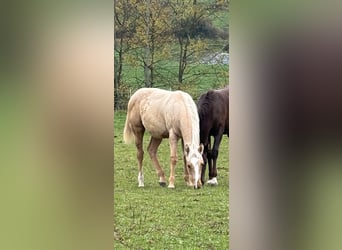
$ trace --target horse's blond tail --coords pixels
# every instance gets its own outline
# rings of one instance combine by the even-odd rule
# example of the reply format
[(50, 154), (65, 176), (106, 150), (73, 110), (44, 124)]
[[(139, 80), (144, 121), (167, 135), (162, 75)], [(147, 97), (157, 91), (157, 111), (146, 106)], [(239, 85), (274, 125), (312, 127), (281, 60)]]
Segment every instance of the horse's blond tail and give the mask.
[(126, 144), (128, 144), (133, 143), (134, 139), (134, 135), (131, 127), (129, 123), (129, 113), (127, 113), (126, 121), (125, 123), (123, 139)]

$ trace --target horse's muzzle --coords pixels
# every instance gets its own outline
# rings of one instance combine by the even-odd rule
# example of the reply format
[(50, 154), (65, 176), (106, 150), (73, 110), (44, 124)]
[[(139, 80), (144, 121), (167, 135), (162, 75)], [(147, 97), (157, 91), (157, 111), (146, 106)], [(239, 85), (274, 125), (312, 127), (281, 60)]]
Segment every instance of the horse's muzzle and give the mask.
[(200, 189), (202, 185), (201, 181), (200, 180), (194, 185), (194, 189)]

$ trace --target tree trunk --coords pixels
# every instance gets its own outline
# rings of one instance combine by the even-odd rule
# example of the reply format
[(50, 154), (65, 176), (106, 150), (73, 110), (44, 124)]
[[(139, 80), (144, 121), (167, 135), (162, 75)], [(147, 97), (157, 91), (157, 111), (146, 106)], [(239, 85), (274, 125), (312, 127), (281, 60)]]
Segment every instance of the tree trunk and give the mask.
[(146, 9), (146, 17), (145, 15), (146, 21), (146, 41), (144, 57), (143, 64), (144, 62), (144, 75), (145, 85), (146, 87), (150, 87), (152, 86), (151, 75), (151, 64), (152, 66), (151, 57), (150, 38), (150, 0), (146, 1), (147, 8)]
[[(187, 64), (187, 59), (188, 45), (190, 44), (190, 40), (189, 37), (185, 38), (179, 37), (180, 50), (179, 61), (179, 68), (178, 77), (178, 81), (181, 85), (183, 82), (183, 78), (184, 74)], [(185, 39), (185, 44), (184, 42)]]
[(114, 66), (115, 70), (114, 87), (114, 108), (119, 108), (120, 99), (121, 99), (119, 92), (118, 92), (120, 87), (122, 75), (123, 65), (123, 37), (120, 37), (119, 43), (118, 54), (118, 60), (115, 60), (114, 63), (118, 66)]

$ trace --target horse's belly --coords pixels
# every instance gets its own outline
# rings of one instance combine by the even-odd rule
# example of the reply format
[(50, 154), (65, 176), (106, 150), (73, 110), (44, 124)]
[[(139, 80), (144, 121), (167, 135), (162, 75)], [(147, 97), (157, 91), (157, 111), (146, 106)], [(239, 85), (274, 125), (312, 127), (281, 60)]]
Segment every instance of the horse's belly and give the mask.
[(146, 132), (150, 133), (151, 135), (152, 136), (156, 138), (167, 138), (169, 137), (169, 133), (164, 124), (160, 123), (153, 119), (142, 119), (143, 126), (145, 127)]
[(150, 132), (151, 136), (155, 138), (169, 138), (169, 133), (167, 132), (162, 133), (158, 133)]

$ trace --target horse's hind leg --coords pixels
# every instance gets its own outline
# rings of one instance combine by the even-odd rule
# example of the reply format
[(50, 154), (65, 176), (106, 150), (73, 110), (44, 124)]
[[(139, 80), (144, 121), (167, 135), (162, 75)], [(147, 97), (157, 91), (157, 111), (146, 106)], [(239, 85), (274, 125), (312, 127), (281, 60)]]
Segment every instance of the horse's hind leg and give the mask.
[(217, 170), (216, 163), (218, 156), (218, 149), (222, 139), (222, 136), (223, 130), (221, 134), (220, 132), (216, 137), (215, 135), (214, 143), (211, 154), (212, 158), (212, 164), (213, 162), (212, 168), (209, 169), (209, 179), (207, 183), (211, 185), (218, 185), (217, 178)]
[(139, 170), (138, 179), (139, 187), (144, 187), (144, 182), (143, 169), (143, 165), (142, 165), (144, 153), (143, 148), (143, 140), (144, 130), (139, 130), (141, 131), (135, 132), (135, 143), (137, 151), (138, 168)]
[(157, 150), (159, 146), (161, 143), (162, 139), (151, 137), (151, 138), (150, 142), (148, 146), (148, 150), (149, 154), (157, 173), (159, 177), (159, 183), (161, 186), (165, 186), (166, 184), (164, 172), (161, 167), (157, 157)]

